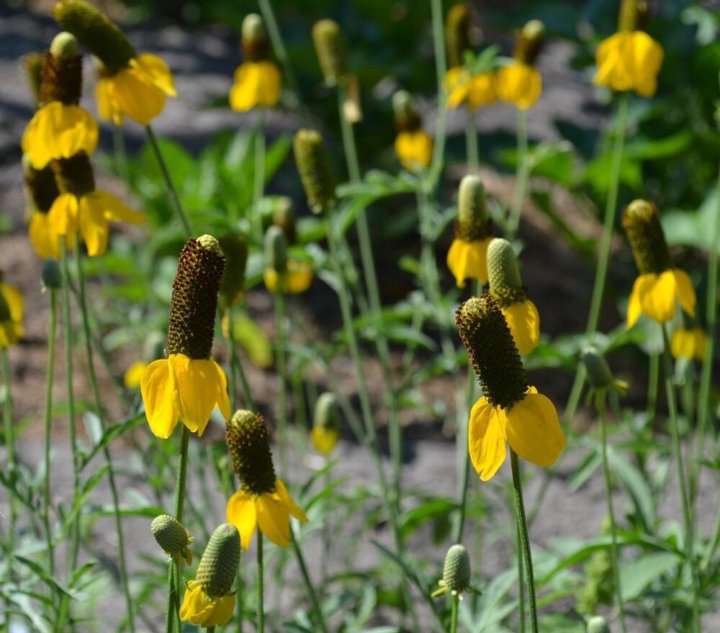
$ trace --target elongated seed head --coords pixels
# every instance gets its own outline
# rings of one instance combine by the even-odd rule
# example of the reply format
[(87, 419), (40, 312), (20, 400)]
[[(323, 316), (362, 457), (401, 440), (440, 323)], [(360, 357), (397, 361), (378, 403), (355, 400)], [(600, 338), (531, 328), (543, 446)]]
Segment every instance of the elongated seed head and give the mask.
[(471, 49), (470, 41), (471, 13), (470, 7), (468, 3), (463, 2), (454, 5), (449, 11), (446, 19), (445, 30), (449, 67), (462, 66), (464, 62), (464, 55), (465, 51)]
[(321, 394), (316, 403), (314, 412), (313, 425), (328, 430), (335, 430), (339, 429), (340, 411), (335, 395), (329, 392)]
[(218, 239), (225, 258), (224, 272), (220, 288), (220, 296), (225, 307), (232, 305), (238, 301), (244, 292), (245, 276), (248, 252), (247, 244), (243, 236), (236, 234), (226, 234)]
[(283, 231), (280, 227), (272, 225), (268, 229), (265, 236), (265, 266), (275, 271), (279, 274), (284, 274), (287, 270), (287, 241)]
[(492, 227), (489, 217), (484, 187), (481, 179), (475, 175), (467, 174), (461, 181), (459, 189), (458, 206), (458, 217), (455, 227), (456, 236), (467, 242), (477, 241), (490, 236), (492, 231)]
[(670, 268), (672, 264), (657, 208), (652, 202), (644, 200), (635, 200), (628, 205), (623, 213), (622, 222), (628, 238), (638, 270), (642, 274), (654, 273), (659, 274)]
[(244, 19), (242, 25), (242, 47), (246, 61), (260, 61), (268, 59), (270, 50), (267, 35), (263, 21), (260, 15), (251, 12)]
[(346, 48), (340, 27), (334, 20), (324, 19), (315, 23), (312, 32), (312, 37), (325, 83), (330, 86), (343, 83), (347, 80), (348, 72)]
[(53, 40), (43, 63), (40, 87), (40, 104), (46, 104), (56, 100), (66, 105), (77, 105), (80, 99), (82, 87), (82, 59), (80, 55), (76, 38), (68, 32), (60, 32)]
[(335, 185), (330, 166), (329, 160), (323, 144), (322, 134), (315, 130), (301, 129), (296, 133), (293, 143), (294, 153), (297, 166), (310, 208), (316, 214), (324, 213), (335, 204)]
[(276, 477), (273, 464), (267, 428), (262, 416), (247, 410), (237, 410), (226, 425), (226, 440), (232, 460), (233, 469), (240, 481), (242, 489), (250, 494), (257, 495), (273, 492), (275, 488)]
[(206, 594), (211, 598), (221, 597), (231, 593), (232, 585), (236, 576), (240, 560), (241, 550), (240, 534), (234, 525), (225, 523), (215, 529), (201, 558), (196, 575), (196, 580)]
[(422, 124), (422, 120), (420, 115), (415, 107), (411, 94), (404, 90), (399, 90), (393, 94), (392, 101), (395, 125), (398, 132), (411, 132), (419, 130)]
[(505, 307), (527, 299), (527, 291), (522, 284), (517, 257), (512, 246), (507, 240), (500, 238), (495, 238), (489, 243), (487, 253), (488, 277), (491, 295), (501, 306)]
[(468, 589), (470, 585), (471, 571), (470, 558), (464, 546), (460, 544), (455, 544), (449, 548), (445, 558), (443, 573), (443, 579), (446, 589), (453, 592), (461, 593)]
[(529, 65), (534, 65), (542, 49), (544, 43), (545, 29), (544, 24), (538, 20), (531, 20), (525, 24), (518, 34), (514, 54), (514, 58), (520, 62)]
[(178, 555), (183, 555), (191, 540), (184, 526), (172, 516), (164, 514), (154, 518), (151, 524), (151, 531), (157, 542), (163, 550), (171, 556)]

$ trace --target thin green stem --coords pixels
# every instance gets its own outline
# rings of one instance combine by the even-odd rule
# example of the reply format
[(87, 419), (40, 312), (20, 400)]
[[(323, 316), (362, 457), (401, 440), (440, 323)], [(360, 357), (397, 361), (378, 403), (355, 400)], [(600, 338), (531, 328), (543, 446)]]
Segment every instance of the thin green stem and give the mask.
[(512, 240), (515, 236), (518, 230), (525, 201), (529, 178), (528, 141), (527, 114), (527, 110), (517, 109), (517, 169), (515, 186), (511, 203), (507, 234), (507, 239)]
[(225, 315), (227, 319), (228, 331), (227, 341), (230, 349), (229, 375), (230, 377), (229, 396), (231, 412), (236, 411), (237, 387), (237, 366), (239, 365), (237, 352), (234, 335), (234, 327), (233, 310), (232, 306), (228, 306)]
[(257, 612), (257, 633), (264, 633), (264, 622), (265, 618), (264, 609), (264, 572), (263, 549), (263, 537), (262, 533), (258, 528), (257, 533), (257, 554), (258, 576), (258, 593), (257, 597), (258, 601)]
[[(616, 121), (616, 128), (608, 193), (604, 217), (603, 230), (599, 247), (598, 263), (594, 283), (590, 309), (586, 329), (586, 334), (591, 340), (596, 332), (605, 289), (611, 244), (617, 208), (622, 160), (628, 121), (629, 101), (628, 93), (624, 92), (620, 97)], [(584, 364), (579, 362), (569, 399), (564, 414), (565, 422), (570, 423), (578, 406), (586, 375)]]
[(685, 547), (687, 562), (689, 566), (693, 593), (692, 610), (693, 614), (692, 629), (695, 633), (700, 633), (701, 625), (699, 602), (699, 581), (694, 552), (694, 528), (688, 493), (688, 486), (677, 419), (677, 409), (672, 374), (672, 361), (670, 355), (669, 341), (666, 326), (660, 324), (663, 340), (663, 368), (665, 376), (666, 395), (668, 404), (670, 429), (672, 436), (673, 450), (676, 462), (683, 517), (685, 528)]
[(278, 400), (278, 423), (280, 458), (281, 470), (284, 470), (286, 462), (286, 452), (288, 437), (287, 372), (287, 333), (285, 295), (279, 291), (274, 297), (276, 333), (276, 347), (278, 379), (279, 383)]
[(252, 216), (250, 224), (253, 228), (253, 233), (258, 244), (263, 244), (263, 220), (260, 210), (260, 202), (263, 198), (265, 185), (265, 156), (266, 150), (264, 134), (264, 128), (263, 113), (260, 111), (254, 137), (255, 154), (254, 155), (254, 182), (253, 197)]
[(450, 633), (457, 633), (458, 627), (459, 602), (460, 598), (459, 593), (453, 592), (451, 596), (451, 614)]
[(515, 528), (516, 526), (516, 543), (518, 583), (519, 625), (519, 633), (525, 633), (527, 628), (526, 607), (525, 573), (520, 522), (516, 515)]
[(432, 27), (438, 101), (433, 157), (431, 171), (439, 177), (439, 167), (444, 158), (447, 127), (447, 96), (445, 86), (445, 82), (447, 71), (447, 65), (442, 0), (431, 0), (431, 11)]
[(190, 433), (186, 425), (182, 424), (180, 443), (180, 448), (179, 465), (177, 474), (174, 506), (175, 510), (175, 519), (182, 524), (184, 509), (185, 492), (187, 471), (188, 451)]
[(601, 393), (598, 397), (597, 405), (601, 436), (602, 459), (606, 498), (611, 534), (611, 555), (617, 601), (621, 628), (623, 633), (627, 633), (624, 604), (622, 594), (621, 579), (619, 569), (619, 553), (617, 541), (617, 527), (612, 496), (612, 485), (608, 454), (607, 424), (606, 415), (606, 393)]
[[(103, 447), (103, 452), (107, 467), (107, 474), (111, 495), (118, 545), (118, 557), (121, 585), (124, 593), (128, 627), (131, 633), (135, 631), (134, 608), (129, 586), (125, 552), (125, 545), (119, 500), (112, 457), (110, 453), (109, 447), (106, 443)], [(100, 427), (104, 432), (106, 426), (105, 417), (105, 411), (103, 407), (94, 364), (93, 346), (87, 307), (86, 290), (86, 282), (82, 262), (82, 255), (80, 249), (76, 247), (75, 252), (78, 275), (79, 301), (84, 334), (88, 371), (93, 397), (95, 413), (98, 419)]]
[(466, 142), (466, 150), (468, 166), (468, 172), (472, 174), (477, 174), (479, 167), (479, 152), (477, 136), (477, 131), (475, 126), (474, 113), (469, 110), (465, 128)]
[(309, 597), (315, 612), (317, 624), (323, 633), (328, 633), (328, 631), (317, 595), (311, 581), (301, 548), (294, 533), (291, 526), (291, 537), (293, 546), (296, 556), (306, 588)]
[(348, 173), (351, 182), (358, 182), (361, 178), (361, 173), (358, 156), (353, 127), (345, 114), (344, 102), (347, 96), (347, 92), (345, 86), (339, 85), (337, 90), (338, 102), (338, 107), (344, 151)]
[[(175, 629), (175, 621), (177, 608), (175, 598), (175, 592), (171, 591), (168, 596), (165, 619), (165, 629), (166, 633), (174, 633)], [(174, 582), (176, 564), (173, 559), (170, 559), (168, 566), (168, 570), (167, 583), (168, 587), (175, 587), (175, 580)]]
[(57, 322), (57, 292), (56, 288), (49, 288), (50, 300), (50, 310), (48, 332), (48, 346), (45, 395), (44, 428), (44, 464), (43, 501), (43, 517), (48, 553), (48, 570), (50, 575), (54, 577), (54, 549), (50, 519), (51, 495), (51, 465), (50, 454), (52, 434), (52, 411), (53, 395), (52, 390), (54, 378)]
[[(15, 545), (14, 540), (18, 513), (17, 498), (13, 491), (17, 483), (17, 460), (15, 450), (15, 436), (13, 420), (13, 406), (11, 388), (11, 374), (8, 349), (4, 346), (1, 351), (3, 390), (3, 413), (5, 434), (6, 458), (7, 462), (6, 471), (10, 486), (8, 490), (9, 498), (10, 512), (6, 545), (6, 583), (12, 584), (13, 557)], [(6, 619), (7, 631), (11, 630), (10, 610), (6, 610)]]
[(533, 633), (539, 633), (536, 596), (534, 575), (531, 551), (524, 506), (522, 486), (518, 456), (511, 447), (510, 452), (514, 492), (516, 517), (520, 534), (522, 551), (525, 563), (527, 592), (528, 592), (531, 629)]
[(659, 372), (659, 354), (655, 352), (649, 353), (648, 370), (648, 377), (647, 400), (648, 400), (646, 425), (652, 425), (657, 411)]
[(184, 211), (167, 166), (154, 133), (151, 126), (149, 124), (145, 126), (146, 136), (155, 156), (161, 171), (172, 207), (180, 220), (188, 237), (192, 237), (192, 232), (190, 223)]

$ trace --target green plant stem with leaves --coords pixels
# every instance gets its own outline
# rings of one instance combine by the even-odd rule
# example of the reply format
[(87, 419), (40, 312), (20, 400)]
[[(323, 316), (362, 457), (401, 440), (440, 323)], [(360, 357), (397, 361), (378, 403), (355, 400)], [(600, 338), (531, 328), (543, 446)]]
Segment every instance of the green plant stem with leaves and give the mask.
[[(13, 491), (17, 484), (17, 459), (15, 449), (15, 436), (13, 418), (13, 407), (11, 387), (11, 373), (8, 348), (4, 346), (0, 351), (2, 368), (3, 390), (3, 414), (5, 434), (6, 460), (7, 464), (6, 469), (7, 479), (10, 485), (8, 490), (9, 496), (10, 514), (8, 522), (8, 527), (6, 547), (6, 581), (8, 585), (12, 584), (12, 577), (16, 524), (18, 515), (17, 498)], [(6, 621), (7, 631), (11, 630), (10, 610), (8, 608)]]
[[(128, 628), (131, 633), (135, 632), (134, 607), (130, 591), (125, 552), (125, 543), (113, 462), (107, 443), (104, 443), (102, 451), (106, 462), (108, 482), (110, 488), (116, 532), (118, 543), (118, 557), (121, 585), (124, 593)], [(86, 356), (95, 412), (101, 431), (105, 432), (105, 410), (103, 406), (95, 371), (92, 338), (87, 306), (86, 291), (86, 282), (83, 268), (81, 251), (79, 247), (74, 250), (78, 276), (79, 304), (84, 335)]]
[(673, 382), (672, 363), (667, 329), (664, 324), (660, 324), (663, 341), (663, 367), (669, 413), (669, 421), (672, 438), (673, 453), (675, 458), (685, 532), (685, 553), (690, 571), (692, 588), (692, 629), (694, 633), (700, 633), (701, 629), (700, 609), (699, 605), (700, 593), (698, 570), (695, 559), (694, 544), (695, 533), (688, 491), (688, 484), (683, 455), (677, 416), (677, 407)]
[(305, 586), (315, 614), (317, 623), (322, 633), (328, 633), (328, 629), (324, 619), (323, 613), (315, 590), (309, 575), (306, 563), (299, 543), (291, 526), (291, 538), (293, 547)]
[(262, 533), (258, 528), (257, 533), (257, 565), (258, 569), (257, 590), (258, 591), (257, 596), (258, 603), (257, 610), (257, 633), (264, 633), (264, 623), (265, 619), (264, 606), (264, 570), (263, 547), (263, 537)]
[(611, 533), (611, 558), (620, 623), (622, 632), (627, 633), (624, 603), (622, 595), (621, 578), (619, 568), (620, 560), (617, 539), (617, 527), (612, 496), (612, 483), (608, 455), (607, 421), (606, 416), (606, 389), (597, 394), (596, 403), (601, 435), (601, 451), (606, 500)]
[(442, 164), (444, 157), (447, 128), (447, 92), (445, 87), (447, 70), (447, 63), (442, 0), (430, 0), (436, 79), (438, 106), (436, 118), (436, 128), (431, 169), (433, 176), (433, 188), (440, 174)]
[(506, 236), (508, 240), (512, 241), (518, 230), (526, 197), (530, 172), (529, 168), (527, 114), (527, 110), (517, 109), (517, 164), (516, 181), (510, 208)]
[[(614, 230), (618, 199), (623, 152), (628, 123), (629, 103), (629, 95), (626, 91), (620, 96), (616, 118), (616, 128), (608, 193), (604, 215), (603, 230), (599, 247), (598, 262), (596, 271), (588, 320), (585, 333), (590, 344), (596, 333), (605, 289), (612, 237)], [(564, 415), (565, 421), (569, 424), (572, 419), (577, 408), (586, 376), (586, 371), (583, 363), (578, 363), (576, 374)]]
[[(532, 633), (539, 633), (536, 596), (534, 575), (532, 557), (525, 513), (520, 468), (518, 457), (514, 450), (510, 447), (510, 452), (516, 515), (526, 576), (526, 583), (529, 605), (530, 621)], [(525, 610), (525, 605), (521, 604), (521, 609)]]
[(51, 494), (51, 454), (53, 394), (52, 389), (54, 382), (55, 356), (57, 329), (57, 290), (49, 287), (50, 309), (48, 331), (48, 347), (46, 377), (44, 421), (44, 468), (42, 516), (45, 531), (48, 561), (48, 572), (52, 577), (55, 573), (54, 548), (52, 530), (50, 520)]
[(146, 136), (158, 163), (172, 207), (181, 222), (187, 237), (192, 237), (192, 231), (190, 223), (187, 216), (184, 211), (177, 192), (168, 169), (152, 127), (148, 123), (145, 127)]

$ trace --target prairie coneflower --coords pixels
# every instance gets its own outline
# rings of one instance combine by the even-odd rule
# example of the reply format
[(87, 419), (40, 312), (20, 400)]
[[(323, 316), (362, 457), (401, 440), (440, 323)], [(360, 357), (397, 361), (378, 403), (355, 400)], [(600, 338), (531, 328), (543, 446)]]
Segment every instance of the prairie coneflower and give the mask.
[[(60, 236), (54, 229), (49, 220), (49, 212), (54, 202), (60, 194), (52, 168), (48, 166), (39, 170), (32, 167), (28, 158), (24, 155), (22, 163), (25, 174), (25, 183), (28, 201), (29, 227), (29, 237), (32, 245), (38, 256), (44, 259), (53, 258), (59, 260), (61, 255)], [(73, 249), (75, 241), (73, 234), (68, 240), (67, 244), (69, 249)]]
[(497, 89), (499, 98), (504, 101), (512, 103), (521, 110), (526, 110), (533, 106), (540, 97), (542, 90), (542, 77), (534, 65), (542, 47), (544, 32), (544, 25), (539, 20), (532, 20), (525, 25), (518, 35), (513, 63), (500, 69), (497, 78)]
[(95, 188), (94, 174), (88, 156), (82, 152), (72, 157), (53, 161), (52, 167), (61, 193), (54, 201), (48, 215), (48, 221), (53, 231), (61, 236), (66, 236), (70, 239), (79, 232), (85, 242), (89, 256), (103, 255), (106, 251), (109, 237), (109, 221), (122, 221), (133, 224), (145, 222), (145, 215), (132, 210), (113, 195)]
[(177, 97), (172, 75), (166, 63), (159, 57), (153, 54), (138, 54), (122, 32), (103, 14), (83, 0), (62, 0), (54, 7), (54, 15), (62, 27), (71, 33), (97, 57), (101, 64), (96, 90), (99, 117), (103, 120), (111, 120), (117, 125), (122, 125), (126, 116), (142, 125), (147, 125), (164, 110), (166, 96)]
[(439, 589), (432, 593), (432, 597), (436, 597), (444, 594), (448, 592), (453, 596), (460, 596), (470, 588), (471, 572), (471, 567), (470, 558), (466, 549), (462, 544), (454, 544), (447, 550), (443, 568), (443, 576), (439, 583)]
[(247, 549), (257, 528), (272, 542), (284, 548), (290, 545), (290, 515), (303, 522), (307, 522), (307, 517), (290, 496), (284, 483), (275, 474), (267, 429), (261, 415), (245, 410), (239, 410), (234, 413), (226, 428), (226, 440), (231, 456), (234, 470), (239, 479), (241, 487), (229, 500), (226, 507), (226, 520), (238, 528), (243, 549)]
[(232, 617), (236, 601), (232, 587), (239, 565), (241, 553), (239, 534), (235, 526), (223, 523), (215, 529), (201, 558), (195, 579), (188, 582), (180, 612), (181, 620), (200, 626), (209, 628), (217, 626), (224, 626)]
[(405, 91), (398, 91), (393, 97), (393, 106), (396, 128), (398, 132), (395, 143), (395, 152), (402, 166), (409, 171), (415, 171), (428, 167), (432, 161), (433, 140), (422, 128), (422, 120), (413, 103), (410, 94)]
[(288, 257), (287, 240), (285, 233), (280, 227), (273, 225), (267, 230), (265, 242), (265, 267), (263, 275), (264, 282), (269, 292), (274, 293), (289, 293), (296, 294), (304, 292), (310, 287), (314, 276), (311, 262), (294, 257)]
[(646, 10), (639, 6), (638, 0), (622, 0), (620, 11), (618, 32), (604, 40), (598, 48), (596, 55), (597, 74), (594, 79), (595, 84), (611, 87), (615, 91), (635, 91), (639, 96), (649, 97), (655, 94), (657, 87), (657, 76), (662, 64), (664, 53), (661, 45), (646, 33), (638, 28), (640, 12)]
[(235, 71), (234, 82), (229, 95), (229, 101), (232, 109), (238, 111), (247, 111), (257, 107), (271, 107), (277, 104), (280, 98), (282, 82), (279, 67), (269, 58), (269, 42), (261, 17), (256, 14), (250, 14), (245, 17), (242, 27), (242, 44), (245, 60)]
[(78, 105), (81, 91), (82, 61), (78, 49), (77, 40), (70, 33), (62, 32), (55, 37), (43, 63), (42, 78), (40, 84), (40, 107), (29, 123), (23, 135), (21, 143), (23, 152), (34, 169), (43, 169), (55, 158), (69, 158), (80, 152), (92, 154), (96, 148), (98, 141), (98, 125), (90, 114)]
[(151, 527), (151, 531), (157, 542), (163, 550), (169, 556), (179, 565), (184, 563), (189, 566), (192, 565), (193, 556), (189, 546), (194, 540), (189, 534), (181, 523), (174, 518), (168, 515), (159, 515), (152, 520)]
[(521, 280), (517, 258), (510, 243), (502, 238), (495, 238), (489, 244), (487, 253), (489, 286), (489, 293), (499, 305), (518, 350), (523, 355), (527, 355), (536, 347), (539, 341), (540, 329), (540, 319), (538, 311), (535, 305), (528, 297), (527, 291)]
[(670, 342), (670, 350), (673, 356), (677, 359), (682, 359), (704, 361), (707, 352), (708, 342), (708, 336), (701, 326), (696, 326), (689, 328), (682, 327), (673, 331)]
[(691, 280), (686, 272), (673, 267), (656, 206), (651, 202), (643, 200), (635, 200), (628, 205), (623, 214), (622, 223), (626, 231), (637, 267), (640, 273), (634, 283), (628, 306), (627, 323), (628, 328), (632, 327), (643, 314), (660, 323), (665, 323), (671, 320), (676, 313), (676, 302), (691, 316), (695, 315), (696, 295)]
[(447, 265), (454, 276), (458, 287), (464, 287), (466, 279), (478, 279), (483, 285), (488, 282), (487, 253), (488, 245), (492, 239), (491, 230), (491, 224), (488, 214), (485, 192), (482, 182), (476, 175), (466, 175), (462, 180), (459, 188), (458, 211), (458, 217), (455, 227), (456, 236), (452, 243), (447, 256)]
[(0, 273), (0, 348), (6, 348), (15, 344), (18, 340), (24, 336), (24, 329), (22, 324), (24, 309), (24, 299), (20, 290), (13, 286), (2, 281), (2, 273)]
[(226, 420), (231, 414), (225, 373), (212, 357), (213, 334), (218, 291), (223, 273), (224, 259), (219, 243), (213, 236), (205, 235), (188, 241), (181, 252), (171, 300), (167, 342), (168, 358), (154, 361), (146, 369), (141, 381), (141, 391), (150, 428), (157, 437), (168, 439), (180, 419), (191, 432), (203, 434), (213, 409), (217, 406)]
[(307, 199), (308, 204), (313, 213), (322, 214), (334, 206), (336, 199), (335, 184), (328, 156), (323, 145), (322, 135), (317, 130), (301, 129), (295, 135), (293, 142), (293, 150), (297, 167)]
[(457, 311), (456, 320), (461, 338), (482, 386), (484, 395), (472, 407), (468, 431), (469, 453), (475, 470), (483, 481), (491, 479), (505, 460), (507, 442), (519, 456), (541, 467), (548, 467), (555, 463), (567, 442), (560, 426), (556, 409), (549, 399), (527, 384), (526, 373), (507, 324), (498, 304), (490, 295), (484, 295), (467, 300)]
[(320, 395), (316, 403), (314, 412), (313, 425), (311, 433), (311, 441), (314, 449), (318, 452), (324, 455), (329, 455), (335, 447), (339, 438), (339, 420), (340, 414), (336, 398), (332, 393), (327, 392)]

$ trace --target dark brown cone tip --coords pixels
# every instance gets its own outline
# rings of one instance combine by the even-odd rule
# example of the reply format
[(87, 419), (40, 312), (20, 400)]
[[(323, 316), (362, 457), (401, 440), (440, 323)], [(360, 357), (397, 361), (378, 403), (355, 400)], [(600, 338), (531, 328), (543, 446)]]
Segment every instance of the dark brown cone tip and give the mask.
[(219, 250), (204, 248), (197, 239), (189, 239), (179, 257), (177, 273), (173, 286), (168, 331), (168, 354), (182, 353), (192, 359), (207, 359), (211, 357), (218, 293), (224, 270), (225, 259)]
[(43, 213), (48, 213), (53, 203), (60, 193), (52, 167), (49, 165), (41, 170), (30, 167), (25, 175), (25, 183), (35, 206), (36, 210)]
[(524, 367), (505, 319), (497, 302), (487, 294), (471, 298), (456, 310), (456, 321), (461, 339), (467, 350), (472, 364), (479, 378), (485, 396), (492, 405), (508, 409), (524, 398), (528, 386)]
[(74, 55), (56, 56), (49, 52), (45, 55), (42, 71), (42, 76), (40, 86), (40, 104), (44, 105), (53, 101), (59, 101), (66, 105), (78, 105), (81, 96), (82, 86), (82, 55)]
[(226, 440), (232, 459), (233, 469), (241, 482), (242, 490), (256, 496), (275, 491), (276, 480), (268, 431), (262, 416), (247, 410), (240, 410), (235, 412), (226, 427)]
[(467, 242), (478, 241), (492, 236), (492, 224), (491, 220), (471, 221), (463, 221), (459, 219), (455, 221), (455, 236)]
[(53, 160), (51, 164), (52, 169), (55, 175), (57, 186), (61, 193), (70, 193), (79, 197), (89, 193), (95, 190), (95, 182), (93, 169), (88, 156), (85, 152), (80, 152), (70, 158)]

